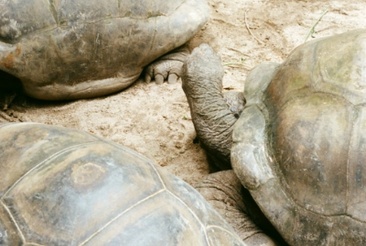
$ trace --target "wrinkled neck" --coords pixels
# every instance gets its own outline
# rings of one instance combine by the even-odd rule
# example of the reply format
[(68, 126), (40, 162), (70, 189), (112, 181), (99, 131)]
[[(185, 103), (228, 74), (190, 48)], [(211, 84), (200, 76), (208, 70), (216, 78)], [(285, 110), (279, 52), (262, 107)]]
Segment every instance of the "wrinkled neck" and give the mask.
[(232, 135), (233, 127), (237, 119), (233, 113), (230, 110), (228, 105), (224, 99), (222, 92), (222, 83), (221, 79), (219, 81), (199, 82), (191, 80), (190, 79), (189, 86), (183, 86), (191, 110), (192, 120), (198, 137), (201, 143), (212, 156), (211, 159), (215, 159), (215, 165), (220, 167), (220, 169), (226, 169), (230, 167), (230, 151), (232, 143)]

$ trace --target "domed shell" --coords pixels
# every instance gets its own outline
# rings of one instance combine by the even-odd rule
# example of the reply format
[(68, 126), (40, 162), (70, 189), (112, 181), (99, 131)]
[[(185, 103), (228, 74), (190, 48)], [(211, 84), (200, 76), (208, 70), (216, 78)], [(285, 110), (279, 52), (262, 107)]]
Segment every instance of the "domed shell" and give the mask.
[(178, 0), (174, 1), (156, 0), (144, 0), (140, 1), (128, 0), (95, 0), (59, 1), (28, 0), (30, 1), (0, 1), (0, 69), (20, 79), (27, 94), (37, 98), (50, 100), (94, 97), (118, 91), (125, 88), (138, 79), (144, 67), (161, 56), (187, 42), (203, 25), (207, 21), (209, 10), (206, 0)]
[[(366, 94), (366, 30), (358, 30), (310, 42), (295, 49), (284, 63), (274, 69), (274, 76), (269, 79), (267, 88), (260, 93), (254, 93), (248, 96), (254, 103), (247, 105), (234, 131), (234, 144), (232, 156), (233, 165), (241, 179), (263, 211), (288, 242), (294, 245), (364, 245), (366, 241)], [(246, 81), (250, 84), (255, 81)]]
[(227, 224), (196, 191), (183, 181), (161, 170), (152, 161), (129, 149), (80, 131), (34, 123), (0, 124), (0, 168), (2, 173), (0, 181), (0, 245), (9, 245), (32, 244), (37, 245), (227, 245), (243, 245), (240, 239)]

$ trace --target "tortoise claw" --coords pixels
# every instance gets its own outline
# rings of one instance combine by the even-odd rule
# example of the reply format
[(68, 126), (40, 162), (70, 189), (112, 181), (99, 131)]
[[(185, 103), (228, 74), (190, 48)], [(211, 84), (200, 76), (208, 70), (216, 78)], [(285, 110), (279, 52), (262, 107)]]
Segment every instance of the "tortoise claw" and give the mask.
[(145, 77), (145, 82), (149, 83), (154, 80), (157, 84), (161, 84), (166, 81), (171, 84), (178, 82), (181, 76), (182, 72), (182, 68), (187, 56), (189, 53), (187, 47), (182, 47), (160, 58), (152, 63), (146, 68)]
[(169, 74), (168, 79), (169, 80), (167, 80), (169, 84), (177, 83), (180, 77), (176, 74), (172, 73), (173, 74)]

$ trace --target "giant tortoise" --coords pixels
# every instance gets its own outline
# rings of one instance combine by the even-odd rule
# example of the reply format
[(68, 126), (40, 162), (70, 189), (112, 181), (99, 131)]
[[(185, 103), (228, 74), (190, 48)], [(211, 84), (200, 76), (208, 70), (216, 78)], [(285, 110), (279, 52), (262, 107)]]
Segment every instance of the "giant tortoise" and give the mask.
[(80, 131), (35, 123), (5, 123), (0, 125), (0, 167), (1, 171), (0, 188), (0, 245), (142, 245), (245, 245), (232, 229), (196, 190), (178, 178), (165, 172), (145, 157), (127, 148)]
[[(192, 38), (208, 19), (208, 6), (205, 0), (144, 0), (140, 1), (128, 0), (68, 0), (64, 1), (56, 0), (0, 0), (0, 73), (10, 74), (20, 79), (25, 92), (32, 97), (49, 100), (87, 98), (99, 96), (119, 91), (127, 87), (137, 80), (145, 67), (156, 59), (182, 45)], [(176, 61), (168, 64), (158, 64), (155, 71), (149, 67), (147, 78), (154, 77), (159, 81), (163, 80), (171, 75), (171, 80), (177, 79), (185, 55), (170, 56), (166, 59)], [(0, 83), (3, 88), (6, 82), (4, 78)]]
[(229, 162), (229, 156), (235, 173), (244, 187), (248, 190), (263, 213), (290, 245), (366, 245), (366, 239), (366, 57), (366, 30), (356, 30), (308, 42), (296, 48), (282, 64), (264, 64), (257, 67), (249, 74), (245, 83), (245, 97), (247, 102), (238, 120), (228, 108), (222, 96), (222, 84), (223, 70), (219, 58), (208, 45), (203, 45), (195, 50), (184, 67), (183, 87), (189, 102), (193, 121), (199, 138), (213, 155), (217, 155)]

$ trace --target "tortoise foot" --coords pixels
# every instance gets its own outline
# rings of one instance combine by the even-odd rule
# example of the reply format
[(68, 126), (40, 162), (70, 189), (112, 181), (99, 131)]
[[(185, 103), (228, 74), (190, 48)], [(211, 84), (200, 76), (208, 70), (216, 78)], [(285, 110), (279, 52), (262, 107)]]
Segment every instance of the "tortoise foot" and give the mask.
[(161, 84), (166, 81), (170, 84), (177, 83), (181, 77), (183, 65), (189, 53), (187, 46), (183, 46), (166, 55), (163, 56), (149, 65), (146, 69), (145, 74), (145, 82), (149, 83), (154, 80), (157, 84)]

